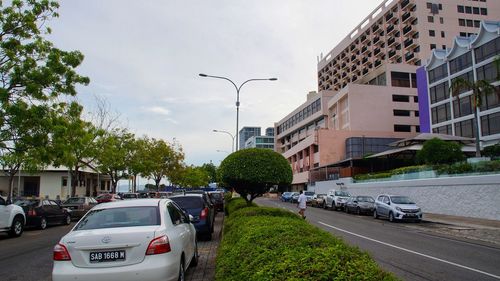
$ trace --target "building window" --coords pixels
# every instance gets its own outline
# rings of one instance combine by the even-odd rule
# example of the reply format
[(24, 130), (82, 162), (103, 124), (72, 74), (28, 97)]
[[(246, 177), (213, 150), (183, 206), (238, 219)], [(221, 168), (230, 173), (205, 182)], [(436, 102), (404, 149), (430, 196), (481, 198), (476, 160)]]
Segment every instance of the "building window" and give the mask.
[(463, 97), (459, 99), (455, 99), (453, 102), (454, 116), (454, 118), (457, 118), (469, 115), (473, 113), (472, 104), (472, 96), (466, 96), (468, 97)]
[(414, 96), (413, 99), (414, 97), (414, 103), (418, 103), (418, 96)]
[(392, 95), (392, 101), (395, 102), (409, 102), (409, 96), (401, 95)]
[(432, 125), (433, 124), (435, 124), (450, 120), (451, 118), (451, 112), (449, 103), (447, 103), (431, 108)]
[(472, 66), (472, 56), (471, 52), (464, 53), (466, 54), (461, 55), (456, 58), (451, 60), (450, 63), (450, 74), (453, 74), (463, 70)]
[(459, 23), (459, 26), (465, 26), (466, 25), (465, 20), (466, 19), (458, 19)]
[(480, 80), (485, 80), (489, 82), (492, 82), (497, 80), (497, 70), (495, 65), (495, 61), (490, 63), (476, 69), (477, 75), (477, 79)]
[(410, 111), (408, 110), (399, 110), (395, 109), (394, 111), (393, 109), (393, 115), (396, 116), (410, 116)]
[(446, 45), (442, 45), (442, 49), (445, 50), (446, 50)]
[(435, 31), (433, 30), (429, 30), (429, 36), (431, 37), (435, 37)]
[(488, 94), (483, 94), (482, 98), (481, 111), (492, 109), (498, 107), (500, 107), (500, 87), (496, 87), (496, 92), (491, 92)]
[(409, 125), (394, 125), (394, 131), (397, 132), (411, 132), (411, 126)]
[(420, 131), (420, 126), (417, 125), (416, 127), (415, 125), (415, 129), (418, 134)]
[(410, 88), (410, 73), (402, 72), (391, 72), (391, 85), (394, 87), (401, 87)]
[[(467, 81), (471, 83), (473, 83), (474, 82), (473, 73), (474, 72), (470, 71), (468, 72), (463, 74), (456, 77), (452, 79), (452, 83), (454, 83), (456, 79), (462, 79)], [(460, 94), (470, 91), (471, 89), (467, 87), (464, 87), (457, 91), (459, 95)]]
[(480, 11), (481, 15), (488, 15), (487, 10), (487, 8), (481, 8)]
[(480, 26), (480, 21), (478, 20), (474, 20), (474, 27), (479, 28)]
[(433, 23), (434, 21), (434, 17), (432, 16), (428, 16), (428, 21), (429, 23)]
[(497, 38), (479, 47), (474, 50), (476, 59), (476, 63), (478, 63), (494, 56), (500, 54), (500, 37)]
[(467, 19), (466, 22), (466, 26), (469, 27), (473, 27), (473, 20)]
[(430, 50), (432, 50), (436, 49), (436, 45), (434, 44), (430, 44)]
[(440, 23), (443, 24), (444, 24), (444, 20), (443, 17), (440, 17)]
[(460, 32), (459, 35), (461, 37), (466, 37), (467, 35), (467, 33), (465, 32)]
[(452, 132), (451, 125), (447, 125), (439, 127), (432, 129), (433, 133), (443, 134), (452, 135)]
[(419, 111), (415, 111), (414, 114), (415, 117), (419, 117)]
[(447, 80), (446, 82), (442, 83), (430, 88), (430, 92), (431, 104), (433, 104), (446, 99), (449, 97), (449, 88)]
[(458, 13), (464, 13), (464, 6), (460, 5), (458, 5), (457, 8)]
[(455, 124), (455, 134), (456, 136), (469, 137), (471, 138), (474, 137), (475, 130), (474, 129), (473, 122), (476, 120), (474, 119), (471, 119), (456, 123)]
[(495, 113), (484, 116), (481, 117), (481, 125), (482, 135), (485, 136), (491, 135), (498, 134), (500, 133), (500, 112), (496, 112), (498, 113)]
[(468, 14), (472, 14), (472, 7), (468, 6), (465, 6), (465, 13)]
[(445, 64), (443, 64), (429, 71), (429, 83), (431, 84), (448, 76), (447, 65)]
[(477, 14), (476, 15), (480, 14), (480, 11), (479, 7), (473, 7), (473, 14)]
[(441, 37), (444, 38), (445, 38), (445, 32), (443, 31), (441, 31)]

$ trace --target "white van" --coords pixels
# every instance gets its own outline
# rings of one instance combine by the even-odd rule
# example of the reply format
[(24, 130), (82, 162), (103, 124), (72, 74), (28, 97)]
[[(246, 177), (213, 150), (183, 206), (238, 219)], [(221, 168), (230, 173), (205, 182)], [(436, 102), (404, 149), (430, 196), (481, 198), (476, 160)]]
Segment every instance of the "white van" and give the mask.
[(331, 208), (335, 210), (343, 209), (344, 208), (348, 198), (351, 196), (347, 191), (341, 190), (331, 189), (333, 190), (329, 190), (325, 199), (324, 209), (325, 208)]

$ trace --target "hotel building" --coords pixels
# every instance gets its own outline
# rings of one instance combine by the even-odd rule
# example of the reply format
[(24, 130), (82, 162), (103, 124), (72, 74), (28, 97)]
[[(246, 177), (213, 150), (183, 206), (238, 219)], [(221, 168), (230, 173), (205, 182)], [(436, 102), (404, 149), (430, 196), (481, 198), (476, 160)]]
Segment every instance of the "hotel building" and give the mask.
[(387, 144), (398, 139), (412, 137), (420, 132), (419, 113), (416, 70), (426, 58), (430, 57), (433, 49), (446, 49), (451, 47), (454, 37), (461, 34), (470, 35), (478, 32), (481, 20), (500, 18), (500, 1), (445, 0), (433, 1), (401, 0), (385, 0), (334, 48), (325, 56), (321, 55), (318, 62), (318, 93), (309, 93), (306, 102), (275, 124), (275, 150), (283, 154), (291, 164), (294, 175), (292, 184), (294, 189), (302, 189), (318, 180), (335, 179), (339, 177), (350, 177), (359, 172), (367, 172), (367, 167), (358, 166), (355, 162), (370, 154), (380, 152), (387, 149)]

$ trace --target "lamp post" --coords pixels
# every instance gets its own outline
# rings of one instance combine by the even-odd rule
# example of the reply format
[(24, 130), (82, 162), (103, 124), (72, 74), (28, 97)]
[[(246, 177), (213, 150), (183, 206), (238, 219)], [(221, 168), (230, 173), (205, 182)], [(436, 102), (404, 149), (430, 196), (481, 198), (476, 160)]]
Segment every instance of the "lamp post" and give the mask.
[(214, 129), (213, 132), (224, 133), (228, 134), (232, 139), (232, 152), (234, 152), (234, 140), (235, 142), (234, 136), (230, 133), (226, 131), (222, 130), (218, 130)]
[(239, 146), (238, 140), (239, 126), (239, 108), (240, 104), (239, 99), (240, 89), (241, 91), (242, 86), (249, 82), (254, 81), (275, 81), (279, 79), (275, 78), (259, 78), (249, 79), (244, 82), (239, 86), (236, 85), (233, 81), (228, 78), (220, 76), (214, 76), (201, 73), (198, 76), (212, 78), (223, 79), (228, 81), (235, 87), (237, 95), (236, 108), (236, 151), (238, 150)]

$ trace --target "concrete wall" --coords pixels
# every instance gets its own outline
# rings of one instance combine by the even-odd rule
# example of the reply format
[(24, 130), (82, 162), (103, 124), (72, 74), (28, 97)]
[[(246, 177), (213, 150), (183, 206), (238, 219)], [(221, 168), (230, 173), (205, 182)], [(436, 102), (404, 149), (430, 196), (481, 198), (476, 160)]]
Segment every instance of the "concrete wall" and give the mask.
[[(500, 220), (500, 174), (494, 175), (468, 176), (460, 177), (440, 178), (383, 182), (355, 183), (345, 182), (345, 189), (353, 195), (369, 195), (375, 198), (382, 193), (398, 195), (405, 195), (411, 198), (421, 207), (424, 212), (439, 214), (481, 218), (485, 219)], [(313, 190), (317, 193), (325, 193), (331, 189), (338, 189), (337, 181), (325, 181), (323, 182), (317, 182), (315, 186), (309, 188)]]

